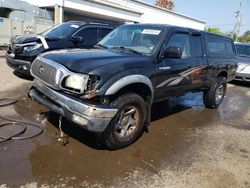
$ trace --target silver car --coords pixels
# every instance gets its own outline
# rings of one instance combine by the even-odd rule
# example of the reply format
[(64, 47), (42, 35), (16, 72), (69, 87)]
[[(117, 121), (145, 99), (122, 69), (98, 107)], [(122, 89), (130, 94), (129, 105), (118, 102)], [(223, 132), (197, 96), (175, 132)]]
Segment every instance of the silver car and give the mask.
[(237, 52), (238, 60), (238, 67), (236, 73), (235, 79), (234, 80), (249, 82), (250, 82), (250, 43), (235, 43), (236, 48)]

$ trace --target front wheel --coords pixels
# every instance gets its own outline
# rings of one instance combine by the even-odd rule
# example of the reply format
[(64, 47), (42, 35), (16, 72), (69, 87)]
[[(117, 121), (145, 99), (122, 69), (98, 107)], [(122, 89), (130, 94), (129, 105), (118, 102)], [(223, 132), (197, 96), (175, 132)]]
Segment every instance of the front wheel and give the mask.
[(146, 112), (147, 113), (145, 100), (137, 94), (133, 93), (128, 93), (119, 97), (112, 102), (111, 105), (119, 109), (115, 117), (111, 121), (109, 125), (106, 129), (103, 134), (103, 141), (107, 148), (113, 150), (122, 148), (127, 146), (133, 143), (136, 139), (140, 137), (143, 132), (144, 122), (145, 124)]
[(207, 108), (217, 108), (222, 102), (224, 98), (226, 92), (227, 86), (227, 81), (225, 77), (219, 76), (216, 80), (215, 82), (209, 90), (204, 92), (203, 99), (204, 103)]

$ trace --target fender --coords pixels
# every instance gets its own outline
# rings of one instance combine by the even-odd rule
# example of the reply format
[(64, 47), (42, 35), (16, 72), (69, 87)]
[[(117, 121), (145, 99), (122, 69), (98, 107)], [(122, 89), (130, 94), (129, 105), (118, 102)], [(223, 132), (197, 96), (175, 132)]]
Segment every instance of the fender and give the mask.
[(118, 80), (109, 87), (105, 94), (106, 95), (112, 95), (116, 93), (121, 89), (128, 85), (138, 83), (142, 83), (148, 86), (149, 87), (153, 98), (154, 92), (152, 83), (149, 78), (143, 75), (128, 75), (130, 76), (126, 76)]

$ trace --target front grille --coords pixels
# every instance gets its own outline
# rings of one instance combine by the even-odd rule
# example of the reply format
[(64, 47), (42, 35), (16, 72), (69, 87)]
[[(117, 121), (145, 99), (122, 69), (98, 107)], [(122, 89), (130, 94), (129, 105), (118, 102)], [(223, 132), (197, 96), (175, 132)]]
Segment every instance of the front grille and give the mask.
[(38, 59), (36, 59), (33, 64), (32, 67), (32, 73), (33, 73), (35, 77), (47, 83), (52, 86), (56, 86), (56, 79), (57, 69), (51, 65), (48, 64)]

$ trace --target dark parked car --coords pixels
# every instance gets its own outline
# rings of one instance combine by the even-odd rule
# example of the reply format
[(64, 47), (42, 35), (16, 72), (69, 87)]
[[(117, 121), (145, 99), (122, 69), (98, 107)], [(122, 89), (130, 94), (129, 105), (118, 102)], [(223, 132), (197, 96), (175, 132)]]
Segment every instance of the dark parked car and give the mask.
[(237, 53), (238, 61), (238, 66), (235, 78), (235, 80), (246, 82), (250, 82), (250, 43), (235, 43)]
[(143, 127), (150, 124), (151, 105), (155, 102), (164, 100), (170, 97), (182, 95), (187, 92), (204, 91), (204, 105), (209, 108), (216, 108), (221, 104), (226, 92), (228, 82), (234, 78), (237, 66), (237, 59), (233, 41), (229, 38), (201, 31), (191, 29), (165, 25), (144, 24), (123, 25), (109, 33), (98, 45), (100, 49), (80, 50), (52, 51), (41, 55), (34, 62), (31, 69), (32, 74), (35, 78), (34, 83), (29, 92), (29, 96), (34, 100), (46, 106), (55, 112), (78, 124), (89, 131), (96, 132), (109, 149), (116, 149), (127, 146), (136, 140), (143, 132)]
[(34, 59), (40, 54), (44, 52), (53, 50), (57, 49), (78, 48), (91, 48), (95, 45), (105, 36), (111, 31), (113, 30), (113, 27), (105, 24), (98, 24), (88, 23), (88, 24), (76, 21), (69, 21), (53, 27), (39, 35), (29, 35), (15, 36), (11, 38), (9, 47), (7, 51), (6, 56), (7, 64), (14, 69), (19, 72), (23, 74), (30, 75), (30, 66)]

